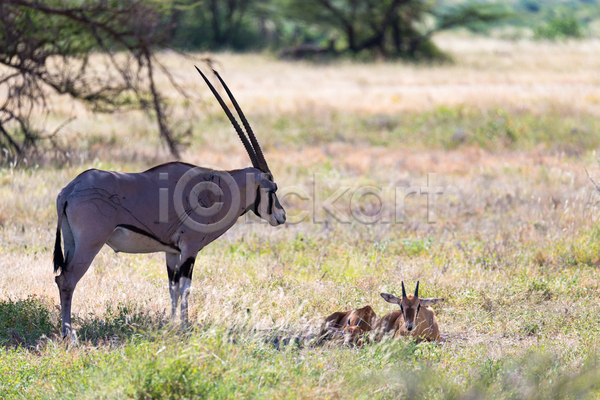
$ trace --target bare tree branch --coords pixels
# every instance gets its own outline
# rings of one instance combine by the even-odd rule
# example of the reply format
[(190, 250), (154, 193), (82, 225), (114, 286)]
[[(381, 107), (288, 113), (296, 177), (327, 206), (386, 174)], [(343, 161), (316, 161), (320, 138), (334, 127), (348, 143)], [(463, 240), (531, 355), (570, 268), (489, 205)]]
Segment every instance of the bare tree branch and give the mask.
[[(163, 11), (155, 3), (139, 0), (125, 0), (118, 2), (107, 2), (103, 0), (82, 0), (77, 7), (71, 7), (58, 0), (39, 1), (35, 0), (0, 0), (0, 64), (8, 67), (7, 73), (0, 74), (0, 87), (5, 87), (6, 98), (0, 110), (1, 132), (6, 144), (20, 156), (25, 149), (35, 148), (41, 139), (52, 137), (37, 134), (29, 128), (28, 121), (34, 109), (46, 113), (51, 112), (47, 99), (50, 93), (66, 94), (89, 105), (94, 111), (111, 112), (124, 108), (134, 108), (150, 111), (156, 115), (159, 132), (174, 157), (179, 157), (178, 140), (166, 118), (164, 98), (155, 84), (156, 65), (181, 95), (188, 96), (154, 54), (155, 49), (167, 48), (170, 26)], [(106, 57), (103, 71), (98, 71), (98, 63), (90, 64), (90, 54), (99, 52), (96, 57)], [(11, 123), (17, 123), (21, 133), (12, 133)]]

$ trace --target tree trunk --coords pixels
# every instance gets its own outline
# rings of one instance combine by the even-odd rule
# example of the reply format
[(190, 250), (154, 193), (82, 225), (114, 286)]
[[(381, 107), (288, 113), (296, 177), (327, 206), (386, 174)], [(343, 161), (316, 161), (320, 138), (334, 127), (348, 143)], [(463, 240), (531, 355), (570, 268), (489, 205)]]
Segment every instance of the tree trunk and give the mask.
[(218, 7), (219, 0), (211, 0), (210, 5), (210, 10), (212, 17), (212, 25), (214, 42), (219, 46), (223, 45), (223, 40), (221, 27), (220, 20), (219, 5)]
[(348, 44), (348, 49), (352, 51), (353, 52), (357, 52), (358, 50), (356, 45), (356, 41), (354, 27), (350, 25), (346, 27), (346, 32)]
[(401, 20), (397, 17), (395, 17), (391, 24), (392, 30), (392, 39), (395, 50), (397, 54), (398, 55), (402, 53), (402, 42), (400, 24)]

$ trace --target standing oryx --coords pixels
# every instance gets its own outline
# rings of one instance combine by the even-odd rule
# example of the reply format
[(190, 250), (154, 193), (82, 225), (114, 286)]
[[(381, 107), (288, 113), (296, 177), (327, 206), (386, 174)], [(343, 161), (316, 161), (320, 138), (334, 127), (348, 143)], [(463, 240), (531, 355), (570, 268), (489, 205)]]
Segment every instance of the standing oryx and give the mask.
[[(115, 252), (138, 253), (165, 252), (173, 315), (181, 297), (181, 319), (187, 320), (188, 299), (194, 263), (198, 252), (228, 230), (240, 216), (250, 210), (273, 226), (283, 224), (286, 219), (285, 212), (276, 195), (277, 187), (257, 140), (240, 108), (221, 77), (215, 73), (227, 93), (247, 132), (247, 137), (218, 93), (201, 71), (196, 67), (228, 116), (251, 159), (253, 167), (229, 171), (218, 171), (179, 162), (163, 164), (141, 173), (123, 173), (91, 169), (82, 173), (66, 186), (57, 197), (58, 223), (54, 254), (54, 270), (61, 273), (55, 279), (59, 289), (62, 309), (62, 332), (65, 337), (71, 332), (71, 303), (74, 289), (103, 245), (108, 244)], [(61, 231), (64, 238), (65, 256), (61, 248)]]

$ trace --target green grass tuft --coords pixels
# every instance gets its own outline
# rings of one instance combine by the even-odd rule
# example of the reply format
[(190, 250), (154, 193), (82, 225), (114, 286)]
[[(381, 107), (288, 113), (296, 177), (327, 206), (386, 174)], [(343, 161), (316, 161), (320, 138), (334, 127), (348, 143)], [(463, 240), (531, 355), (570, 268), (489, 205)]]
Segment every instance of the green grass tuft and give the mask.
[(0, 301), (0, 346), (35, 346), (42, 337), (50, 337), (58, 332), (56, 313), (49, 299), (32, 295), (25, 299)]

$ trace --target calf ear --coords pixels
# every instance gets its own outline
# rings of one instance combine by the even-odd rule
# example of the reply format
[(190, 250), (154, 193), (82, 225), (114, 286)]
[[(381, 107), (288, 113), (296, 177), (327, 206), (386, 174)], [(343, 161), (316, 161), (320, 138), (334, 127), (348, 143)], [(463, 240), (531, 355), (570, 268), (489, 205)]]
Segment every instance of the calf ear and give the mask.
[(427, 307), (430, 306), (443, 302), (445, 300), (442, 298), (421, 298), (420, 301), (420, 305), (423, 306)]
[(401, 300), (396, 296), (391, 294), (385, 293), (380, 293), (381, 297), (387, 302), (400, 305), (401, 304)]

